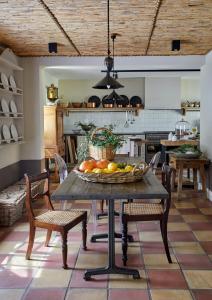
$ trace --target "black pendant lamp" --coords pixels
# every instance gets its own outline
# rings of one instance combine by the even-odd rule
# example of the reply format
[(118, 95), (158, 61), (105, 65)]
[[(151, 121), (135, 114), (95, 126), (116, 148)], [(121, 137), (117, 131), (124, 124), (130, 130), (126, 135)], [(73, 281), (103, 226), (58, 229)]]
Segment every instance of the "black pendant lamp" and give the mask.
[(109, 0), (107, 2), (107, 20), (108, 38), (108, 48), (107, 53), (108, 51), (108, 56), (106, 57), (104, 62), (107, 68), (106, 76), (100, 81), (95, 85), (94, 84), (93, 88), (98, 89), (117, 89), (123, 87), (123, 85), (122, 85), (112, 77), (110, 75), (111, 70), (112, 72), (113, 66), (113, 59), (110, 55), (110, 31), (109, 6)]

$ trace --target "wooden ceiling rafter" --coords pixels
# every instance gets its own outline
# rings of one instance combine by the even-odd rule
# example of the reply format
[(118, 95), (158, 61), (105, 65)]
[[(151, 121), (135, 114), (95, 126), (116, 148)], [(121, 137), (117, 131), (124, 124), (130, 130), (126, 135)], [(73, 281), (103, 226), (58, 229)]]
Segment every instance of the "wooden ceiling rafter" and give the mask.
[(148, 53), (148, 49), (149, 51), (150, 44), (154, 31), (156, 25), (157, 19), (161, 5), (162, 5), (162, 0), (158, 0), (156, 4), (155, 13), (153, 19), (152, 25), (150, 33), (148, 40), (147, 46), (146, 48), (145, 55), (149, 54)]
[(60, 23), (57, 18), (47, 5), (44, 0), (38, 0), (43, 7), (48, 13), (52, 19), (64, 35), (65, 37), (76, 51), (80, 57), (81, 55), (81, 54), (79, 50), (76, 46), (75, 44), (69, 36), (63, 27)]

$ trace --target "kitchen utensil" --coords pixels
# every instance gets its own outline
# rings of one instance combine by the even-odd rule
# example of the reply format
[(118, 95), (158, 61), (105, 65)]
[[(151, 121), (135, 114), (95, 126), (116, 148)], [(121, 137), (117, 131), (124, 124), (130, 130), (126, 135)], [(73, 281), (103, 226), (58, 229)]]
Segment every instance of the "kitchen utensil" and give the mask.
[(15, 101), (12, 99), (9, 104), (10, 108), (11, 113), (12, 112), (14, 117), (17, 117), (18, 113), (17, 115), (17, 107)]
[(8, 143), (10, 143), (11, 137), (10, 131), (7, 125), (5, 123), (2, 127), (2, 131), (3, 139)]
[(106, 108), (113, 108), (115, 106), (112, 104), (108, 104), (107, 103), (103, 104), (103, 107)]
[(96, 103), (94, 102), (90, 102), (88, 103), (87, 104), (87, 108), (95, 108), (96, 107)]
[(9, 79), (9, 83), (11, 88), (13, 92), (16, 92), (17, 90), (17, 88), (15, 80), (12, 74), (11, 76), (10, 74)]
[(80, 102), (72, 102), (72, 107), (75, 108), (80, 108), (82, 105), (82, 103)]
[(130, 119), (130, 124), (133, 124), (133, 118), (132, 111), (129, 111)]
[(88, 102), (89, 103), (95, 103), (95, 107), (99, 107), (101, 103), (101, 101), (99, 97), (94, 95), (94, 96), (89, 97)]
[(123, 107), (126, 107), (129, 103), (129, 98), (125, 95), (120, 95), (122, 99), (121, 105), (122, 103)]
[(15, 125), (13, 124), (11, 124), (10, 129), (11, 135), (14, 141), (17, 142), (18, 140), (18, 133)]
[(3, 97), (1, 100), (1, 107), (3, 112), (6, 117), (9, 117), (9, 107), (7, 102)]
[(4, 89), (9, 90), (9, 85), (7, 76), (3, 73), (1, 71), (0, 77), (1, 83)]
[(130, 127), (129, 126), (128, 119), (128, 112), (126, 110), (126, 120), (124, 126), (126, 128)]
[(130, 100), (130, 104), (134, 107), (136, 107), (136, 104), (142, 104), (142, 99), (138, 96), (132, 96)]

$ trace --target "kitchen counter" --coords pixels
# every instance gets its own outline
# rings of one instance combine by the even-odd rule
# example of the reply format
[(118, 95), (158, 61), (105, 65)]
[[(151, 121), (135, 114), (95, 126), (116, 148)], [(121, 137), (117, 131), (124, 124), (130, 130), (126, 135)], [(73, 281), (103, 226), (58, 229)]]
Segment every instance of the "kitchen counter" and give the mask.
[[(135, 136), (139, 135), (143, 135), (146, 133), (142, 132), (132, 132), (134, 133), (130, 132), (123, 132), (125, 133), (121, 132), (114, 132), (114, 134), (120, 135)], [(75, 136), (85, 136), (85, 133), (83, 132), (75, 133), (77, 132), (65, 132), (64, 135)]]
[(187, 145), (191, 145), (195, 146), (199, 145), (199, 140), (179, 140), (175, 141), (165, 140), (160, 140), (160, 143), (164, 146), (175, 147), (187, 144)]

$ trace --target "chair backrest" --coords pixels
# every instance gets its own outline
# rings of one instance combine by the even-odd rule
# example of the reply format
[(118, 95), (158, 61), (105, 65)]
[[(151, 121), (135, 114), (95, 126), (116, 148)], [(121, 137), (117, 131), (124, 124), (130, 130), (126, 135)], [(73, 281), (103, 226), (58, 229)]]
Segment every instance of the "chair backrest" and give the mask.
[(55, 153), (54, 156), (56, 165), (57, 165), (59, 175), (60, 179), (60, 183), (62, 183), (64, 181), (68, 174), (67, 166), (64, 160), (59, 154)]
[[(49, 210), (54, 210), (50, 198), (49, 178), (49, 174), (46, 170), (44, 172), (38, 175), (32, 176), (25, 174), (24, 175), (26, 183), (26, 199), (25, 201), (26, 205), (26, 209), (30, 220), (32, 221), (35, 217), (35, 215), (33, 211), (32, 202), (33, 200), (44, 197), (46, 208)], [(32, 184), (34, 183), (38, 183), (42, 185), (43, 187), (42, 192), (39, 188), (39, 190), (36, 194), (32, 194)]]
[(174, 169), (165, 163), (164, 163), (162, 167), (162, 183), (165, 188), (169, 194), (169, 198), (166, 200), (165, 205), (165, 209), (167, 212), (168, 214), (171, 203), (171, 181), (172, 173), (174, 170)]
[(153, 173), (155, 174), (157, 169), (161, 154), (160, 150), (159, 152), (156, 153), (152, 158), (149, 164), (150, 167)]

